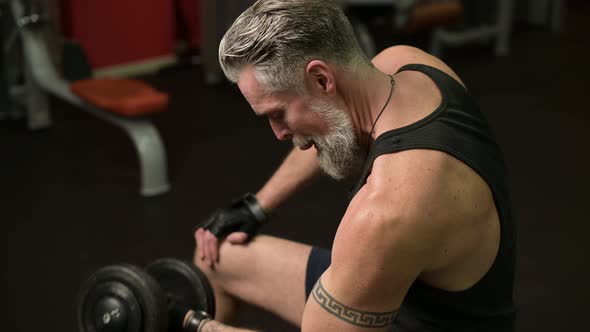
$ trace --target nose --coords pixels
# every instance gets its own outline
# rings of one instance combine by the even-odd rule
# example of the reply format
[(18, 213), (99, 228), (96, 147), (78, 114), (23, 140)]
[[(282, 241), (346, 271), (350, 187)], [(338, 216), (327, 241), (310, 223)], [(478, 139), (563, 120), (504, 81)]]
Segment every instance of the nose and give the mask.
[(293, 137), (293, 134), (286, 124), (271, 120), (270, 123), (272, 129), (277, 139), (282, 141), (290, 139)]

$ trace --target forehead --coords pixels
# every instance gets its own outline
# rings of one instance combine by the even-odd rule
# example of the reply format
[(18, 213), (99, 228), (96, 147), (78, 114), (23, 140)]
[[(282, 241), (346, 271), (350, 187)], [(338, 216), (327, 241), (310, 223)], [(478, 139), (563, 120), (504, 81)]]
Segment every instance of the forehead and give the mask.
[(241, 71), (237, 85), (245, 98), (257, 114), (261, 115), (273, 109), (283, 107), (291, 102), (296, 97), (294, 94), (286, 92), (267, 92), (256, 78), (255, 73), (252, 67), (247, 67)]

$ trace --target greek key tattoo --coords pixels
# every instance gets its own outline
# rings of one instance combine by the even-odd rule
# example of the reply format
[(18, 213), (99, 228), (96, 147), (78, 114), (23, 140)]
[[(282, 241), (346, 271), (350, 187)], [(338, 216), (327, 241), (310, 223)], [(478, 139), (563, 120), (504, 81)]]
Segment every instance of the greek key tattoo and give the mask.
[(323, 309), (339, 319), (353, 325), (365, 328), (382, 328), (392, 325), (396, 315), (397, 310), (389, 312), (370, 312), (357, 310), (349, 307), (336, 300), (323, 286), (320, 278), (312, 290), (313, 298)]

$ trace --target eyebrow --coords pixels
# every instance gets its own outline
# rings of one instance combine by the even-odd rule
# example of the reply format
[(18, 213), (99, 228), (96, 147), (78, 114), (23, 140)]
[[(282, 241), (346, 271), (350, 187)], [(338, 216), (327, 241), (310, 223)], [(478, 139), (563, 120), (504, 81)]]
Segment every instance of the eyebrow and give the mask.
[(261, 112), (254, 111), (256, 115), (256, 116), (261, 117), (265, 116), (269, 114), (277, 112), (281, 112), (285, 110), (286, 106), (285, 104), (280, 104), (273, 106)]

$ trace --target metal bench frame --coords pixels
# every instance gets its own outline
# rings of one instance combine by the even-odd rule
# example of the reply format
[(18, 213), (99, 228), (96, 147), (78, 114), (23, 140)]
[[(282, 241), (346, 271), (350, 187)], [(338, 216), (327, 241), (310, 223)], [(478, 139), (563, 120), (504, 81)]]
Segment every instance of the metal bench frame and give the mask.
[(509, 54), (509, 44), (514, 7), (514, 0), (497, 0), (497, 10), (496, 21), (492, 24), (480, 26), (458, 31), (454, 31), (441, 27), (434, 30), (431, 38), (430, 53), (438, 57), (442, 57), (442, 50), (443, 46), (458, 46), (473, 42), (482, 41), (495, 38), (495, 43), (494, 50), (496, 56), (504, 56)]
[[(23, 100), (26, 110), (29, 128), (33, 130), (51, 126), (51, 118), (49, 108), (49, 94), (53, 95), (92, 114), (101, 119), (119, 127), (131, 138), (139, 158), (141, 174), (140, 194), (144, 196), (153, 196), (167, 192), (170, 188), (167, 172), (167, 162), (165, 149), (158, 131), (150, 121), (143, 119), (126, 118), (102, 109), (85, 102), (70, 91), (69, 83), (60, 76), (51, 60), (49, 51), (46, 42), (43, 37), (41, 29), (37, 29), (33, 26), (23, 26), (17, 31), (22, 43), (24, 60), (25, 84), (21, 87), (10, 87), (12, 98)], [(22, 0), (11, 0), (12, 13), (17, 21), (25, 16)]]

